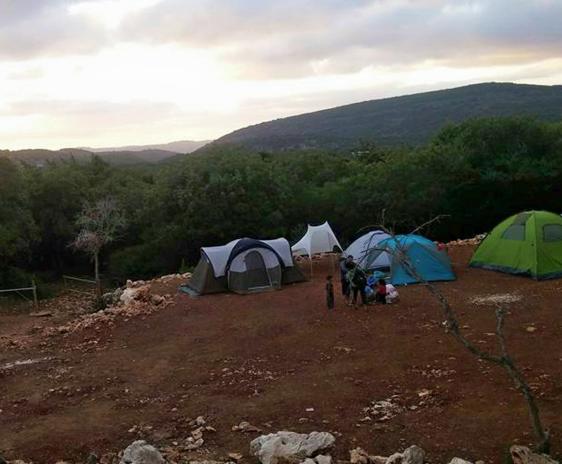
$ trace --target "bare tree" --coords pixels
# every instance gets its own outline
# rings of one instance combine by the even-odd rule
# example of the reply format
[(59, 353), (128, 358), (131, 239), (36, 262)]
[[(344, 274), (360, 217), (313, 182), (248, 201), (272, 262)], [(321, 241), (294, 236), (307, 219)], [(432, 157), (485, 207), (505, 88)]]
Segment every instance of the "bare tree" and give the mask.
[(76, 225), (80, 228), (79, 232), (75, 239), (70, 245), (76, 249), (83, 251), (90, 255), (94, 263), (94, 272), (96, 284), (96, 295), (101, 298), (101, 283), (99, 269), (99, 257), (101, 249), (106, 245), (116, 239), (118, 232), (125, 226), (125, 220), (121, 210), (118, 207), (114, 199), (109, 197), (93, 203), (86, 203), (83, 208), (76, 221)]
[[(388, 233), (396, 242), (396, 250), (380, 250), (391, 253), (414, 279), (424, 286), (438, 302), (445, 320), (444, 324), (448, 332), (463, 346), (471, 353), (481, 359), (499, 366), (505, 370), (517, 389), (523, 396), (526, 401), (532, 426), (537, 442), (537, 451), (544, 453), (550, 453), (550, 436), (548, 430), (543, 427), (538, 406), (534, 395), (522, 372), (517, 366), (508, 351), (503, 328), (506, 311), (498, 306), (496, 310), (496, 325), (495, 332), (499, 347), (499, 355), (481, 350), (463, 335), (455, 312), (447, 299), (437, 286), (423, 278), (409, 258), (404, 247), (400, 243), (393, 231), (379, 225), (378, 227)], [(416, 228), (413, 233), (417, 232), (429, 224), (440, 220), (444, 216), (438, 216)]]

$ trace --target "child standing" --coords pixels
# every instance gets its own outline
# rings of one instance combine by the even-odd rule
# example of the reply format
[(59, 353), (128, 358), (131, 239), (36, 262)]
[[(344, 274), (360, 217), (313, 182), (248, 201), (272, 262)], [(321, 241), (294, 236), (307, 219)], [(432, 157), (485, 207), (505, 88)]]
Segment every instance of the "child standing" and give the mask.
[(325, 287), (326, 293), (326, 301), (328, 310), (333, 310), (334, 308), (334, 289), (331, 275), (326, 276), (326, 283)]

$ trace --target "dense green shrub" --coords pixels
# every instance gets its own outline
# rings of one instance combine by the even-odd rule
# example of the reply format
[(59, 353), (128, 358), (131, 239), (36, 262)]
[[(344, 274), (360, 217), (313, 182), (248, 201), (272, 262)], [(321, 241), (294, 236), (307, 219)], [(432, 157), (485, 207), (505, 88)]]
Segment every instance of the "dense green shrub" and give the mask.
[(161, 165), (129, 168), (111, 166), (96, 157), (89, 163), (62, 162), (49, 164), (43, 168), (16, 165), (0, 158), (0, 287), (27, 279), (25, 272), (83, 268), (85, 274), (91, 273), (88, 259), (67, 247), (76, 232), (75, 219), (84, 202), (112, 196), (125, 213), (127, 228), (104, 256), (105, 276), (122, 282), (128, 278), (146, 278), (157, 274), (174, 272), (196, 264), (201, 246), (222, 244), (239, 237), (271, 238), (283, 236), (295, 241), (308, 224), (329, 220), (344, 245), (352, 239), (363, 226), (384, 222), (399, 232), (408, 232), (438, 214), (449, 215), (445, 220), (430, 227), (424, 233), (434, 239), (444, 240), (471, 236), (488, 230), (505, 217), (524, 209), (545, 209), (559, 212), (562, 208), (562, 125), (541, 122), (527, 118), (491, 118), (474, 120), (445, 127), (428, 145), (414, 149), (381, 147), (370, 144), (360, 144), (357, 149), (342, 154), (313, 150), (273, 153), (254, 152), (240, 147), (217, 147)]

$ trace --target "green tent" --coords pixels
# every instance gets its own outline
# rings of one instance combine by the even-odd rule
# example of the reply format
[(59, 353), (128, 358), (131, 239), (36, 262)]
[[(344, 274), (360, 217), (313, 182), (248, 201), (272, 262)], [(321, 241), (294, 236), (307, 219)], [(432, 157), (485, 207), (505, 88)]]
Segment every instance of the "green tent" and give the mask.
[(562, 277), (562, 217), (556, 214), (544, 211), (531, 211), (520, 213), (510, 217), (499, 224), (489, 233), (476, 250), (470, 262), (470, 267), (477, 267), (531, 277), (538, 280)]

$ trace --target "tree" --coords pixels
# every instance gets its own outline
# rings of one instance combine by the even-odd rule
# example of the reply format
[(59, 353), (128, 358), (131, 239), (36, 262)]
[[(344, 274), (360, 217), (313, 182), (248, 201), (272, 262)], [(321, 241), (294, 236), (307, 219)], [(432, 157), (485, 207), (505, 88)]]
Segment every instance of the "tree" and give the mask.
[(27, 264), (31, 251), (32, 244), (37, 239), (37, 228), (30, 211), (28, 190), (23, 176), (20, 167), (6, 159), (0, 158), (0, 286), (9, 285), (20, 285), (24, 273), (16, 271), (15, 267), (23, 267)]
[(96, 291), (98, 298), (101, 297), (101, 288), (99, 270), (99, 258), (100, 252), (104, 246), (114, 241), (117, 237), (118, 231), (125, 226), (125, 220), (121, 210), (118, 207), (114, 199), (108, 197), (98, 201), (93, 204), (87, 202), (76, 221), (76, 225), (81, 229), (71, 245), (76, 249), (84, 251), (89, 254), (94, 262), (94, 270), (96, 285)]
[[(427, 289), (432, 296), (436, 299), (440, 306), (446, 329), (461, 345), (478, 358), (496, 365), (504, 369), (514, 384), (516, 388), (523, 396), (527, 404), (532, 427), (537, 441), (536, 451), (549, 454), (550, 450), (550, 433), (543, 427), (538, 406), (534, 395), (522, 372), (518, 367), (508, 351), (504, 330), (505, 310), (499, 306), (496, 310), (496, 328), (495, 332), (499, 347), (499, 355), (482, 350), (464, 336), (455, 312), (448, 300), (436, 285), (424, 279), (401, 246), (397, 246), (392, 252), (387, 249), (383, 250), (392, 254), (401, 263), (408, 273)], [(439, 220), (442, 216), (438, 216), (416, 228), (412, 233), (416, 233), (423, 228)], [(377, 226), (394, 237), (394, 232), (383, 226)]]

